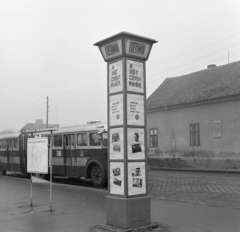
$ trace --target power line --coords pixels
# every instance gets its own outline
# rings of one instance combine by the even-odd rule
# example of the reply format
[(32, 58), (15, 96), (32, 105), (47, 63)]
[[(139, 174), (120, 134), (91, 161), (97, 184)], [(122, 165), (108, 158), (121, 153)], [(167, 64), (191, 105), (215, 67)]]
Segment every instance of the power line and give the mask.
[(237, 36), (240, 35), (240, 33), (238, 33), (236, 34), (226, 38), (213, 43), (207, 45), (196, 49), (186, 53), (179, 55), (164, 61), (158, 62), (150, 66), (147, 67), (152, 67), (158, 64), (161, 64), (172, 60), (183, 56), (186, 55), (187, 55), (193, 52), (198, 51), (205, 48), (221, 42)]

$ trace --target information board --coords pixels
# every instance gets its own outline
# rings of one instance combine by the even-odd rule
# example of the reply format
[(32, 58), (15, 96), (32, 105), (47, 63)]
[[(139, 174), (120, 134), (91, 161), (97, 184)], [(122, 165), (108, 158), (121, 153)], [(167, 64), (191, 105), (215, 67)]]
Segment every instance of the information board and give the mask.
[(140, 128), (128, 128), (127, 132), (128, 144), (128, 160), (139, 159), (145, 159), (145, 146), (144, 133), (144, 129)]
[(128, 195), (130, 196), (134, 195), (145, 194), (146, 192), (146, 188), (145, 169), (145, 162), (138, 162), (134, 163), (128, 163)]
[(116, 95), (110, 96), (109, 111), (110, 126), (114, 126), (123, 124), (123, 95), (121, 94)]
[(38, 173), (47, 174), (48, 172), (48, 139), (46, 138), (29, 138), (27, 142), (27, 172), (30, 173)]
[(122, 60), (118, 61), (114, 63), (111, 63), (109, 66), (109, 93), (113, 93), (124, 90), (123, 89), (123, 78), (122, 74), (123, 64)]
[(110, 159), (123, 159), (124, 157), (124, 141), (123, 132), (123, 128), (113, 128), (115, 129), (110, 129)]
[(124, 166), (123, 162), (110, 162), (110, 193), (112, 194), (116, 194), (123, 195), (124, 193)]
[(144, 80), (143, 63), (130, 60), (127, 60), (127, 89), (128, 91), (132, 91), (142, 93), (144, 92)]
[(127, 94), (127, 121), (128, 125), (139, 125), (144, 126), (144, 96), (140, 95), (131, 94)]

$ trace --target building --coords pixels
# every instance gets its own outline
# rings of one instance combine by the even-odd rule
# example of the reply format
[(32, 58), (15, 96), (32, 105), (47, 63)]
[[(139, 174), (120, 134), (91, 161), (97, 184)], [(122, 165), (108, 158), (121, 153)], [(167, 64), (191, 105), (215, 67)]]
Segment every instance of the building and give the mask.
[(240, 169), (240, 61), (221, 66), (210, 65), (204, 70), (181, 76), (172, 78), (167, 78), (152, 94), (147, 100), (148, 155), (149, 165), (157, 167), (177, 167), (207, 169)]
[[(44, 124), (42, 119), (37, 119), (35, 123), (27, 123), (23, 128), (19, 130), (19, 132), (22, 131), (28, 131), (37, 130), (44, 129), (46, 128), (46, 124)], [(48, 124), (48, 128), (60, 127), (59, 126), (59, 124)]]

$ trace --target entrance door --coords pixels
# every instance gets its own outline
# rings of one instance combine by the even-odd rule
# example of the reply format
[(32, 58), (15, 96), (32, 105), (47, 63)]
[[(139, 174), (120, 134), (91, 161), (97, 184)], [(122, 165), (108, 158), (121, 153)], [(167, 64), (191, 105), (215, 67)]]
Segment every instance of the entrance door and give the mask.
[(13, 149), (13, 145), (12, 140), (7, 140), (7, 156), (8, 166), (8, 170), (13, 171), (14, 171), (14, 160)]
[(64, 161), (64, 168), (65, 176), (68, 176), (73, 177), (76, 175), (75, 166), (75, 159), (74, 155), (75, 147), (75, 135), (73, 134), (67, 134), (69, 135), (64, 135), (64, 147), (63, 151)]

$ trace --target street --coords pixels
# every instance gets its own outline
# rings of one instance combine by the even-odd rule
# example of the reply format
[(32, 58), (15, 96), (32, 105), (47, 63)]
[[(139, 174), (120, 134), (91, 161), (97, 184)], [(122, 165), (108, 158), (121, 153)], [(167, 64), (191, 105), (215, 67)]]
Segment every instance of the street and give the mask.
[(227, 206), (239, 209), (240, 207), (240, 174), (211, 173), (197, 172), (164, 171), (150, 171), (148, 178), (148, 187), (150, 196), (159, 199), (164, 199), (205, 204), (223, 206)]
[[(240, 231), (240, 183), (239, 174), (205, 173), (158, 171), (148, 171), (149, 183), (149, 195), (151, 198), (151, 221), (159, 224), (159, 228), (153, 231), (170, 232), (236, 232)], [(105, 197), (107, 194), (107, 189), (97, 189), (93, 187), (91, 183), (84, 181), (70, 180), (58, 178), (53, 184), (53, 211), (49, 212), (49, 184), (33, 184), (33, 203), (34, 207), (30, 207), (30, 180), (14, 175), (9, 175), (5, 176), (0, 176), (0, 231), (11, 232), (40, 232), (51, 231), (55, 232), (76, 231), (86, 232), (98, 225), (102, 225), (106, 223), (106, 216)], [(72, 184), (65, 184), (68, 180)]]

